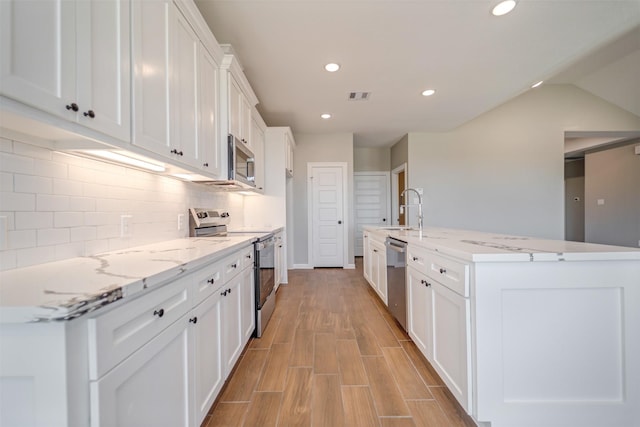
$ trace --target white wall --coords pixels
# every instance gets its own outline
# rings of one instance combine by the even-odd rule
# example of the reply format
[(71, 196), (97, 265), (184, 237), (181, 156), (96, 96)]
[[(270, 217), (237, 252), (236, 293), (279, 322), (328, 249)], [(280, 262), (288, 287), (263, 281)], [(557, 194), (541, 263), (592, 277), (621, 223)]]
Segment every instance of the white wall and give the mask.
[[(213, 192), (205, 187), (124, 167), (81, 158), (73, 157), (29, 144), (26, 136), (21, 142), (0, 138), (0, 217), (5, 217), (8, 229), (6, 247), (0, 249), (0, 271), (80, 256), (86, 256), (109, 251), (188, 236), (188, 220), (187, 211), (188, 207), (223, 208), (230, 211), (233, 225), (242, 226), (244, 219), (244, 197), (236, 194)], [(127, 238), (120, 238), (120, 218), (122, 214), (132, 215), (132, 235)], [(185, 228), (179, 232), (177, 225), (177, 214), (185, 214)]]
[(363, 147), (354, 148), (354, 155), (353, 159), (354, 163), (354, 172), (366, 172), (389, 171), (390, 161), (390, 148), (388, 147), (377, 148)]
[(408, 152), (409, 187), (423, 187), (425, 191), (424, 201), (425, 225), (478, 230), (559, 239), (564, 239), (564, 131), (623, 131), (640, 129), (640, 118), (600, 99), (572, 85), (548, 85), (529, 91), (450, 132), (438, 133), (410, 133)]
[(348, 184), (347, 192), (348, 198), (348, 215), (349, 219), (348, 236), (348, 262), (354, 264), (353, 222), (354, 224), (353, 207), (353, 133), (341, 133), (339, 134), (294, 134), (296, 145), (294, 156), (293, 198), (294, 231), (294, 266), (305, 266), (310, 264), (308, 251), (307, 184), (307, 162), (347, 162)]

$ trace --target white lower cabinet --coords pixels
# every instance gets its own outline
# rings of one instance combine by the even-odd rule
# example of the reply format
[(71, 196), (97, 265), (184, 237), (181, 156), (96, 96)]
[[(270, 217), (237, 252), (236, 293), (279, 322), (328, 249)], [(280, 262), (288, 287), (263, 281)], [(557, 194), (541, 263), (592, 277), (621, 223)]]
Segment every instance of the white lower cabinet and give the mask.
[(231, 281), (227, 282), (219, 292), (222, 298), (221, 311), (222, 339), (222, 353), (223, 371), (226, 376), (232, 369), (239, 357), (243, 348), (242, 337), (241, 312), (242, 308), (241, 303), (241, 293), (242, 275), (236, 275)]
[(386, 255), (386, 249), (384, 241), (380, 241), (370, 236), (368, 246), (369, 259), (368, 263), (369, 271), (369, 283), (386, 305), (387, 303), (387, 287), (386, 268), (387, 264)]
[(90, 387), (91, 401), (91, 427), (107, 427), (118, 426), (127, 427), (160, 426), (191, 427), (189, 397), (190, 372), (188, 328), (187, 315), (170, 326), (99, 380), (91, 383)]
[(256, 311), (255, 288), (254, 271), (252, 266), (244, 269), (242, 273), (241, 294), (241, 311), (240, 311), (242, 330), (242, 341), (247, 342), (254, 333), (256, 325)]
[(427, 359), (431, 359), (433, 355), (433, 320), (431, 315), (433, 308), (433, 289), (426, 275), (421, 273), (413, 267), (407, 267), (407, 289), (408, 293), (407, 298), (408, 308), (407, 312), (408, 322), (408, 333), (416, 345)]

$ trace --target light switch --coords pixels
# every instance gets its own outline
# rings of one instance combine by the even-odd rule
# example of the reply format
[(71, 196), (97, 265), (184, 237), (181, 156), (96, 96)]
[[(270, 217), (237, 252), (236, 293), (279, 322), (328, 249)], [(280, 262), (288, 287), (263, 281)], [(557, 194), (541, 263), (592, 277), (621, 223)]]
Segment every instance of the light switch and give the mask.
[(605, 204), (605, 200), (603, 199), (597, 199), (597, 205), (601, 206)]
[(126, 238), (131, 237), (132, 233), (131, 226), (132, 215), (121, 215), (121, 237)]

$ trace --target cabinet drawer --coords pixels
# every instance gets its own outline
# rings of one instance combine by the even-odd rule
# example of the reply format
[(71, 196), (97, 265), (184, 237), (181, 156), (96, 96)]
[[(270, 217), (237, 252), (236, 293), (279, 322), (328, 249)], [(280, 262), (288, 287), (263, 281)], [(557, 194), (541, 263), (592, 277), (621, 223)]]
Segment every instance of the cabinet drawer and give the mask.
[(224, 258), (222, 262), (223, 268), (223, 282), (225, 283), (237, 275), (242, 269), (242, 260), (244, 251), (238, 251), (231, 255)]
[(255, 259), (254, 258), (254, 248), (255, 247), (251, 246), (247, 248), (246, 248), (241, 251), (242, 257), (242, 270), (249, 267), (253, 267)]
[(193, 306), (197, 305), (222, 286), (224, 282), (223, 280), (225, 264), (224, 261), (217, 261), (194, 273), (194, 280), (193, 280), (195, 289), (194, 291)]
[(190, 309), (189, 292), (190, 277), (186, 277), (152, 291), (103, 315), (88, 320), (89, 346), (90, 361), (89, 365), (91, 381), (99, 378), (182, 316)]
[(409, 245), (407, 251), (407, 264), (411, 266), (459, 294), (466, 297), (469, 296), (469, 265), (465, 263), (436, 254), (429, 250)]

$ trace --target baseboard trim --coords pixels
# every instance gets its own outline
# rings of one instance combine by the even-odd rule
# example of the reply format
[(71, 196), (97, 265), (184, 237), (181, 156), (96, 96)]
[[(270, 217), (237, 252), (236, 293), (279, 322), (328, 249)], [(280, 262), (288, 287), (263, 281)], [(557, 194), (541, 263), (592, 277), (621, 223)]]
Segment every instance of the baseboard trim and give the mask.
[(294, 264), (293, 267), (293, 269), (311, 269), (315, 268), (311, 265), (307, 264)]
[(347, 264), (347, 265), (342, 268), (345, 269), (353, 269), (357, 268), (355, 266), (355, 264)]

